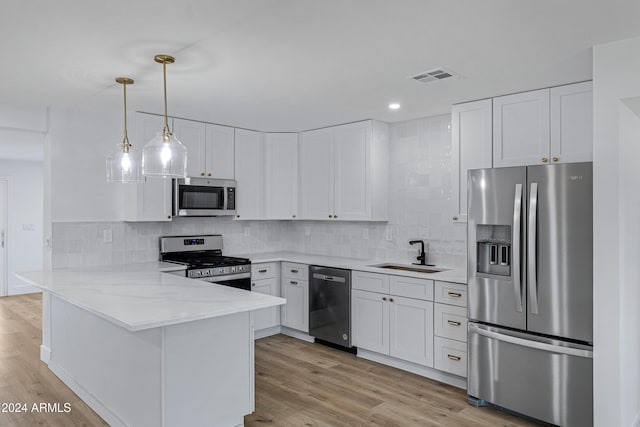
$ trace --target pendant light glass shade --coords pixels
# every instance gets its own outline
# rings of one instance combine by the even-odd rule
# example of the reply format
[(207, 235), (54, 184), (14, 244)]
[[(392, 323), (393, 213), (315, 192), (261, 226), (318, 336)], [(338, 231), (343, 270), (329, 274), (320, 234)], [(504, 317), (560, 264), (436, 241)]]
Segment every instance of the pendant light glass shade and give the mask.
[(156, 55), (154, 58), (155, 61), (163, 64), (164, 90), (164, 127), (155, 137), (144, 146), (142, 154), (142, 174), (147, 177), (166, 178), (182, 178), (187, 176), (187, 149), (172, 133), (168, 125), (167, 104), (166, 77), (166, 65), (174, 63), (176, 59), (167, 55)]
[(163, 130), (157, 133), (155, 137), (144, 146), (142, 158), (142, 170), (144, 175), (149, 177), (172, 178), (179, 178), (186, 177), (187, 153), (186, 147), (172, 134)]
[(139, 157), (133, 147), (129, 142), (127, 133), (126, 100), (126, 86), (135, 82), (131, 79), (123, 77), (117, 77), (116, 82), (122, 84), (124, 89), (124, 136), (122, 142), (118, 144), (116, 150), (106, 158), (106, 174), (107, 182), (122, 183), (139, 182), (143, 179), (140, 173)]

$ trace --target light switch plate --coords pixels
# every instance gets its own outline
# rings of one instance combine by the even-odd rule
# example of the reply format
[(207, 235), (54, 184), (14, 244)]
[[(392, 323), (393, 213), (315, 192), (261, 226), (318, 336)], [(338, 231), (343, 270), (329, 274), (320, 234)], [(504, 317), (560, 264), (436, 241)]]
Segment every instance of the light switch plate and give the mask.
[(388, 241), (392, 241), (393, 239), (393, 231), (391, 227), (387, 227), (386, 230), (386, 240)]
[(306, 236), (310, 236), (311, 234), (311, 230), (310, 226), (306, 226), (304, 231), (304, 235)]
[(112, 243), (112, 230), (110, 229), (104, 229), (103, 232), (103, 242), (106, 243)]

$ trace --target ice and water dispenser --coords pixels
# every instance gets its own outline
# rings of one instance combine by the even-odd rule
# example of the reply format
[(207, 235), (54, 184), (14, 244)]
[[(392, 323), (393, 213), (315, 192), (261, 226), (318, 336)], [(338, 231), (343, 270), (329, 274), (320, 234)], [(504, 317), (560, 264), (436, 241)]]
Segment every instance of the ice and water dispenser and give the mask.
[(511, 238), (511, 226), (507, 225), (491, 225), (479, 224), (476, 229), (477, 249), (477, 272), (486, 274), (504, 276), (511, 276), (512, 243)]

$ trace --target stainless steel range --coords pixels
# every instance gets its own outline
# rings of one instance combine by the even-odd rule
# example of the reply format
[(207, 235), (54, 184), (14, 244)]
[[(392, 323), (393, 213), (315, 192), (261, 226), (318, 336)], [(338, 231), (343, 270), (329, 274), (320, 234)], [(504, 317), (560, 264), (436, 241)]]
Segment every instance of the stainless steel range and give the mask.
[(187, 266), (185, 275), (187, 277), (251, 291), (251, 260), (244, 258), (222, 256), (223, 242), (222, 235), (198, 235), (196, 236), (172, 236), (160, 237), (160, 260), (170, 262), (182, 264)]

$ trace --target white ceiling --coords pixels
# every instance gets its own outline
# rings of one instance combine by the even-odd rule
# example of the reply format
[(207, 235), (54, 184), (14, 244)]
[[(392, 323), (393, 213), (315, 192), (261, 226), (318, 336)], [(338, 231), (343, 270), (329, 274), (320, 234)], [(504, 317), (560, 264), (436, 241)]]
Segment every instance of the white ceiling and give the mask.
[[(72, 0), (4, 0), (0, 18), (0, 38), (2, 56), (0, 96), (1, 103), (108, 109), (121, 109), (122, 91), (112, 80), (121, 74), (137, 81), (128, 91), (129, 109), (162, 113), (162, 66), (153, 61), (154, 54), (167, 53), (176, 56), (176, 63), (168, 66), (169, 114), (177, 116), (266, 131), (298, 131), (369, 118), (392, 122), (446, 112), (452, 103), (591, 79), (591, 49), (593, 45), (640, 35), (640, 2), (621, 0), (321, 0), (134, 0), (88, 1)], [(438, 67), (447, 67), (463, 77), (426, 86), (407, 77)], [(389, 111), (387, 105), (394, 100), (403, 106), (397, 111)]]

